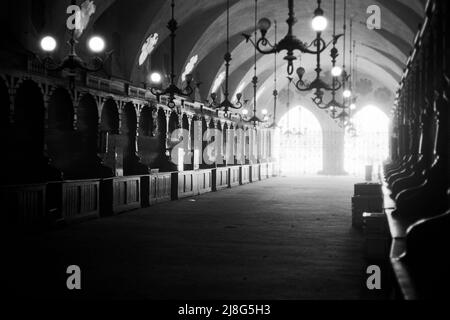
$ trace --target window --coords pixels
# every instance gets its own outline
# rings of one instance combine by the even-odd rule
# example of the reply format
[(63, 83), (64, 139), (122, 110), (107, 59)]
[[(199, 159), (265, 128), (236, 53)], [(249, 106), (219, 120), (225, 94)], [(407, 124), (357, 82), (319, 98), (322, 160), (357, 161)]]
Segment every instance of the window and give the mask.
[(304, 174), (316, 174), (323, 169), (323, 144), (322, 129), (319, 122), (312, 112), (303, 107), (299, 106), (290, 110), (287, 114), (282, 117), (279, 123), (280, 129), (278, 129), (275, 138), (275, 155), (278, 157), (283, 174), (291, 175)]

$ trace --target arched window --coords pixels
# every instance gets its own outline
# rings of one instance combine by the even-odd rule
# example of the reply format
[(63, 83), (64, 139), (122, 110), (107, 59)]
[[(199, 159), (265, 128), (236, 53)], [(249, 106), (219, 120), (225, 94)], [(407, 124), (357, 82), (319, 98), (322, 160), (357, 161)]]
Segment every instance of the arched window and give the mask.
[(373, 165), (376, 172), (383, 161), (387, 159), (389, 155), (389, 117), (377, 107), (370, 105), (365, 107), (356, 113), (353, 118), (353, 123), (356, 130), (355, 135), (346, 131), (345, 142), (345, 159), (344, 163), (345, 171), (352, 175), (364, 175), (366, 165)]
[(282, 117), (279, 123), (281, 129), (277, 130), (275, 137), (275, 154), (279, 159), (283, 174), (316, 174), (323, 169), (323, 138), (321, 125), (313, 113), (304, 107), (300, 106), (292, 109)]

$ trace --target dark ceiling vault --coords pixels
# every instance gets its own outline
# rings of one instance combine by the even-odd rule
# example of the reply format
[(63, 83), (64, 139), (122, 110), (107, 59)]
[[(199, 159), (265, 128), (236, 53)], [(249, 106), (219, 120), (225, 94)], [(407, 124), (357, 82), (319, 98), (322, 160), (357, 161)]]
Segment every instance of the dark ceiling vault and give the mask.
[[(82, 37), (81, 42), (94, 33), (101, 34), (107, 40), (108, 48), (116, 51), (112, 76), (141, 85), (153, 69), (164, 71), (169, 48), (169, 33), (166, 26), (170, 16), (170, 0), (94, 0), (96, 11)], [(349, 15), (354, 17), (354, 36), (357, 43), (357, 53), (360, 58), (358, 65), (358, 73), (395, 91), (395, 83), (400, 77), (418, 25), (423, 16), (424, 0), (348, 0)], [(198, 61), (192, 73), (202, 80), (201, 94), (205, 100), (216, 78), (223, 70), (225, 47), (226, 0), (176, 0), (176, 14), (179, 25), (176, 41), (176, 73), (179, 78), (192, 57), (198, 54)], [(252, 60), (253, 50), (239, 34), (252, 31), (254, 20), (254, 0), (232, 0), (231, 5), (231, 43), (233, 59), (231, 63), (230, 93), (234, 94), (238, 87), (244, 92), (249, 92), (253, 66)], [(41, 0), (43, 19), (33, 19), (36, 25), (30, 33), (35, 42), (45, 33), (53, 33), (61, 37), (67, 16), (65, 10), (71, 1)], [(295, 9), (298, 21), (294, 31), (297, 36), (304, 41), (311, 41), (314, 37), (310, 23), (316, 4), (316, 0), (295, 0)], [(278, 21), (280, 38), (286, 34), (287, 0), (258, 0), (259, 18), (264, 17)], [(258, 72), (260, 83), (266, 90), (260, 96), (265, 99), (272, 94), (273, 86), (273, 57), (258, 56)], [(364, 22), (368, 19), (367, 8), (371, 5), (377, 5), (381, 8), (382, 30), (368, 30)], [(142, 46), (150, 35), (158, 32), (159, 41), (151, 54), (143, 65), (139, 66), (138, 60)], [(343, 0), (337, 0), (338, 8), (338, 31), (342, 30)], [(315, 67), (314, 59), (304, 56), (301, 63), (309, 72)], [(332, 0), (323, 0), (323, 7), (326, 15), (331, 21), (332, 11)], [(282, 52), (279, 58), (280, 72), (277, 76), (281, 79), (286, 77)], [(328, 72), (330, 65), (329, 52), (323, 54), (324, 70)], [(13, 6), (28, 5), (34, 1), (26, 0), (18, 0)], [(331, 22), (328, 29), (323, 35), (325, 39), (331, 39)], [(269, 40), (274, 38), (273, 28), (268, 33)], [(285, 86), (286, 82), (280, 81), (280, 87)], [(338, 48), (342, 51), (342, 43)]]

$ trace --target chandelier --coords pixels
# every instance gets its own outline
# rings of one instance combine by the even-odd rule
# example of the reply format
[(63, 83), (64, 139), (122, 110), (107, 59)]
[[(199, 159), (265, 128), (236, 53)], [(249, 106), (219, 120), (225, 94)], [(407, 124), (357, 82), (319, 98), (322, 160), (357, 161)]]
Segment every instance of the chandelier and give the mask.
[[(42, 60), (37, 56), (38, 59), (46, 70), (51, 72), (66, 71), (69, 79), (69, 88), (74, 90), (76, 76), (78, 71), (90, 73), (102, 70), (105, 62), (110, 56), (112, 52), (108, 52), (103, 58), (98, 55), (103, 52), (105, 48), (105, 43), (102, 37), (96, 36), (92, 36), (88, 41), (88, 46), (90, 50), (94, 55), (91, 62), (86, 62), (76, 54), (76, 47), (78, 43), (75, 34), (75, 27), (70, 33), (70, 38), (67, 42), (69, 49), (69, 53), (59, 62), (55, 61), (51, 56), (51, 53), (57, 48), (57, 43), (56, 39), (48, 35), (42, 38), (40, 42), (40, 46), (43, 51), (46, 52), (46, 56)], [(70, 5), (76, 5), (76, 1), (72, 0)]]
[[(257, 87), (258, 83), (257, 70), (257, 48), (255, 45), (254, 56), (254, 76), (252, 79), (253, 89), (254, 93), (253, 100), (253, 113), (252, 117), (248, 120), (246, 121), (252, 123), (255, 128), (258, 124), (263, 122), (257, 115)], [(255, 40), (257, 37), (257, 1), (259, 0), (255, 0), (255, 30), (254, 35), (255, 33)]]
[[(325, 50), (327, 46), (324, 40), (319, 36), (310, 44), (305, 43), (296, 37), (293, 33), (293, 28), (297, 21), (294, 10), (294, 0), (288, 0), (288, 10), (289, 10), (287, 22), (288, 26), (288, 32), (286, 36), (277, 43), (273, 44), (266, 38), (267, 33), (271, 26), (271, 21), (267, 18), (260, 19), (258, 25), (261, 35), (260, 39), (252, 40), (250, 34), (243, 34), (247, 42), (252, 43), (255, 48), (262, 54), (271, 54), (278, 53), (282, 51), (288, 51), (284, 59), (288, 62), (287, 69), (288, 75), (292, 75), (294, 71), (294, 61), (298, 58), (294, 55), (294, 51), (300, 51), (301, 53), (312, 54), (319, 54)], [(318, 6), (314, 13), (314, 16), (312, 22), (312, 28), (319, 34), (327, 28), (327, 20), (323, 15), (323, 11), (320, 6), (322, 0), (318, 0)], [(317, 49), (315, 50), (310, 49), (314, 44)], [(316, 43), (320, 41), (320, 45)]]
[[(226, 25), (227, 39), (226, 43), (227, 51), (224, 57), (225, 63), (225, 81), (224, 100), (220, 104), (216, 105), (213, 104), (214, 108), (223, 109), (223, 110), (227, 116), (229, 109), (240, 109), (243, 107), (243, 103), (241, 102), (242, 96), (241, 92), (236, 94), (236, 104), (233, 104), (229, 99), (229, 74), (230, 64), (232, 57), (230, 51), (230, 37), (229, 33), (230, 23), (230, 5), (229, 0), (227, 0), (227, 20)], [(212, 95), (213, 102), (214, 104), (214, 99)]]
[[(322, 109), (327, 109), (328, 105), (323, 104), (324, 91), (330, 91), (334, 93), (342, 87), (342, 83), (336, 78), (342, 75), (342, 69), (336, 66), (336, 60), (339, 55), (338, 49), (336, 47), (337, 42), (344, 34), (336, 35), (336, 0), (334, 0), (333, 21), (333, 37), (331, 42), (327, 46), (321, 37), (321, 32), (317, 32), (317, 38), (313, 43), (317, 48), (316, 67), (315, 69), (316, 75), (315, 79), (311, 82), (306, 81), (303, 79), (306, 71), (303, 67), (298, 67), (297, 72), (298, 80), (295, 85), (300, 92), (303, 92), (315, 90), (312, 100), (316, 106)], [(333, 79), (331, 85), (325, 82), (321, 77), (322, 68), (321, 67), (321, 46), (327, 47), (332, 43), (333, 47), (331, 50), (331, 56), (333, 65), (332, 74)], [(319, 2), (319, 9), (320, 7), (320, 0)]]
[(172, 109), (175, 108), (175, 96), (183, 96), (188, 97), (193, 94), (194, 90), (191, 86), (193, 79), (193, 74), (186, 74), (186, 86), (182, 89), (178, 88), (175, 84), (175, 43), (176, 31), (178, 28), (178, 23), (174, 16), (175, 6), (175, 2), (176, 1), (172, 0), (171, 5), (171, 19), (168, 23), (167, 27), (170, 31), (171, 45), (171, 64), (170, 83), (168, 87), (164, 89), (157, 87), (153, 87), (149, 90), (157, 97), (158, 101), (162, 95), (168, 95), (168, 99), (167, 106)]

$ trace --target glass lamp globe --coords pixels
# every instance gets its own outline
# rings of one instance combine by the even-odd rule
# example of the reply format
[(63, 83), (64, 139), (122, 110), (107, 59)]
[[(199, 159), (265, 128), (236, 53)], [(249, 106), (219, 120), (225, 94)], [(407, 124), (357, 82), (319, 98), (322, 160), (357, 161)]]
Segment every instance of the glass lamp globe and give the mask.
[(162, 79), (161, 75), (157, 72), (153, 72), (150, 76), (150, 78), (151, 82), (156, 83), (160, 83)]
[(333, 77), (338, 77), (342, 75), (342, 68), (338, 66), (336, 66), (332, 68), (331, 73)]
[(98, 53), (103, 51), (105, 47), (105, 42), (102, 37), (96, 36), (94, 36), (89, 39), (88, 44), (89, 49), (93, 52)]
[(323, 16), (323, 12), (320, 8), (320, 10), (316, 10), (316, 12), (314, 17), (312, 20), (312, 27), (314, 31), (319, 32), (323, 32), (327, 27), (328, 23), (327, 19)]
[(46, 36), (41, 39), (40, 45), (43, 51), (50, 52), (54, 51), (57, 45), (57, 43), (55, 39), (51, 36)]

